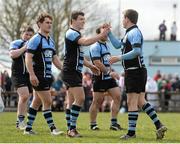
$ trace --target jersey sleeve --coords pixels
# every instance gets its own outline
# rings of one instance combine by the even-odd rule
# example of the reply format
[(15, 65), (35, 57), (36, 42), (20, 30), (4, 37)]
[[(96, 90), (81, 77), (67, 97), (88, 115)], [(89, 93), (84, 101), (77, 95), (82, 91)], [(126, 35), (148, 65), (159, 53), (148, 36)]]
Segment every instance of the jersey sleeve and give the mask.
[(77, 43), (79, 42), (77, 41), (81, 38), (81, 34), (76, 31), (70, 30), (68, 32), (67, 30), (66, 37), (66, 38)]
[(10, 43), (9, 51), (10, 50), (14, 50), (19, 49), (21, 45), (23, 42), (24, 41), (17, 40)]
[(132, 31), (128, 34), (128, 39), (132, 46), (132, 48), (139, 47), (137, 48), (141, 48), (142, 44), (142, 38), (143, 40), (141, 32), (137, 29), (136, 29)]
[(34, 54), (38, 47), (39, 46), (41, 37), (35, 36), (33, 37), (28, 41), (27, 46), (27, 53), (31, 53)]
[(99, 60), (101, 57), (100, 50), (101, 48), (99, 46), (94, 44), (94, 46), (93, 44), (90, 48), (90, 55), (93, 61), (94, 60)]

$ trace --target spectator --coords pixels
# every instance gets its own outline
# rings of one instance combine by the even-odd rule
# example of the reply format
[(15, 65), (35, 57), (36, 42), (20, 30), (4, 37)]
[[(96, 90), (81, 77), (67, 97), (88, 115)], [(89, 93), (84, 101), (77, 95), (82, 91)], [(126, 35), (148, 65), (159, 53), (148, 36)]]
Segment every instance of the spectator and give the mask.
[[(4, 88), (5, 92), (10, 92), (11, 91), (12, 81), (11, 83), (11, 78), (10, 78), (8, 73), (5, 69), (4, 74)], [(4, 105), (6, 106), (10, 106), (10, 94), (6, 94), (4, 98)]]
[(52, 103), (52, 110), (55, 111), (63, 111), (64, 109), (64, 104), (66, 92), (65, 86), (62, 81), (61, 78), (60, 73), (57, 77), (57, 79), (53, 82), (51, 91), (53, 96), (52, 97), (53, 102)]
[(180, 92), (180, 80), (178, 76), (176, 76), (175, 81), (172, 85), (172, 90), (178, 92)]
[(84, 110), (84, 111), (88, 111), (91, 103), (92, 101), (92, 77), (91, 73), (87, 72), (85, 72), (83, 78), (83, 86), (85, 94)]
[(170, 37), (171, 41), (176, 41), (176, 37), (177, 29), (176, 21), (174, 21), (171, 27), (171, 34), (170, 36), (171, 38)]
[(162, 76), (160, 70), (157, 70), (157, 72), (154, 77), (154, 80), (157, 82)]
[(159, 107), (159, 103), (158, 98), (159, 100), (158, 94), (156, 94), (158, 91), (158, 86), (155, 80), (150, 77), (148, 77), (147, 80), (146, 86), (146, 90), (147, 94), (146, 97), (149, 103), (156, 109)]
[(163, 24), (162, 22), (159, 26), (160, 35), (159, 40), (161, 40), (165, 41), (166, 39), (166, 34), (167, 28), (165, 24), (165, 20), (163, 20)]

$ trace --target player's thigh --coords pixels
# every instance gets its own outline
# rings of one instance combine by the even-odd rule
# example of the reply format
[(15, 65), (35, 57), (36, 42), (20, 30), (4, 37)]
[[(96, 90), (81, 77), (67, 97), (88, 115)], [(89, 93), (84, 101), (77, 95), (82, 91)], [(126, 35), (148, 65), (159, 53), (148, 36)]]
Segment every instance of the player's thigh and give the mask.
[(68, 89), (69, 91), (73, 96), (75, 100), (81, 99), (81, 100), (85, 99), (85, 96), (83, 87), (71, 87)]
[(52, 100), (50, 90), (45, 90), (47, 91), (36, 91), (36, 92), (43, 103), (50, 103)]
[(119, 87), (116, 87), (109, 89), (108, 92), (112, 98), (113, 100), (120, 101), (121, 97), (120, 87), (119, 89)]
[(97, 104), (101, 104), (103, 100), (103, 92), (93, 92), (93, 103)]

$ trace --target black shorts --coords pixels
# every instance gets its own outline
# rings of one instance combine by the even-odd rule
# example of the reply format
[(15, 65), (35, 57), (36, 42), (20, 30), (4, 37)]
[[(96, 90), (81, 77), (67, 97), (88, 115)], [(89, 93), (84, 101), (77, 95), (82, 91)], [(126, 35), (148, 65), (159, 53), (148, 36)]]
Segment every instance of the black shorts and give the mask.
[(29, 79), (29, 74), (24, 74), (26, 75), (12, 75), (11, 80), (12, 78), (12, 82), (17, 90), (18, 88), (22, 87), (28, 87), (30, 93), (32, 93), (33, 89), (32, 91), (32, 86)]
[(53, 79), (52, 81), (52, 78), (48, 78), (40, 77), (37, 76), (37, 77), (39, 81), (39, 85), (37, 87), (33, 86), (33, 87), (35, 90), (36, 91), (45, 91), (50, 90), (52, 83)]
[(138, 93), (145, 92), (145, 87), (147, 79), (147, 72), (146, 68), (142, 68), (140, 69), (130, 70), (126, 70), (125, 73), (125, 81), (126, 93), (135, 93), (133, 92)]
[(62, 79), (64, 84), (65, 84), (67, 89), (70, 87), (82, 87), (82, 73), (75, 71), (67, 71), (69, 72), (66, 71), (62, 71), (61, 74)]
[(94, 81), (93, 84), (93, 91), (96, 92), (105, 92), (110, 89), (115, 87), (119, 87), (118, 86), (115, 80), (116, 79), (107, 79), (109, 80), (104, 80)]

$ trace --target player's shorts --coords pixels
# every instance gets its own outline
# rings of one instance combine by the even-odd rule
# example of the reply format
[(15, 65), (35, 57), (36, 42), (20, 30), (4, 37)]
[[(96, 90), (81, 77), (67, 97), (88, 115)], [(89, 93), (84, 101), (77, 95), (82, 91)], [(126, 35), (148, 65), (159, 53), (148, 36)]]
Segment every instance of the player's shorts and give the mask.
[(116, 83), (115, 79), (109, 79), (107, 80), (102, 80), (94, 81), (93, 84), (93, 91), (96, 92), (105, 92), (110, 89), (113, 88), (118, 87), (117, 83)]
[(12, 78), (12, 82), (16, 89), (20, 88), (21, 87), (28, 87), (30, 93), (32, 93), (33, 89), (32, 91), (32, 86), (29, 79), (29, 74), (24, 74), (26, 75), (12, 75), (11, 80)]
[(36, 90), (34, 91), (46, 91), (50, 90), (51, 86), (53, 81), (52, 78), (48, 78), (40, 77), (37, 76), (37, 77), (39, 81), (39, 85), (35, 87), (35, 86), (32, 87)]
[(130, 70), (126, 70), (125, 73), (125, 83), (126, 93), (138, 93), (145, 92), (145, 87), (147, 79), (147, 72), (146, 68), (139, 68), (141, 69)]
[(67, 89), (70, 87), (82, 87), (82, 73), (81, 73), (77, 71), (67, 71), (69, 72), (65, 71), (62, 71), (61, 74), (62, 79), (64, 84), (65, 84)]

